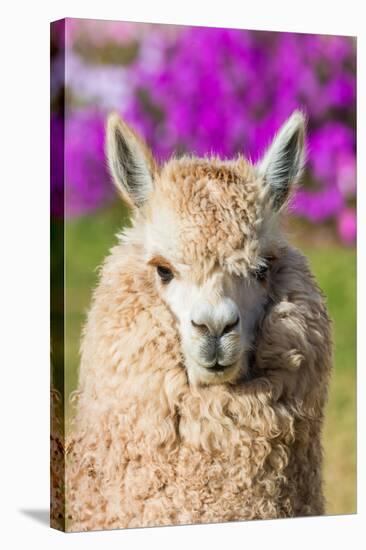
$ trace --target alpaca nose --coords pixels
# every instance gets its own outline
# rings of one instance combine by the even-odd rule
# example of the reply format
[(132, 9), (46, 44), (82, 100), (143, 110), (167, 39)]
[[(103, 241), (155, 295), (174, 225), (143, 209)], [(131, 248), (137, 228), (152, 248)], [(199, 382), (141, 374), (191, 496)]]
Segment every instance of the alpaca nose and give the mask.
[(217, 338), (229, 333), (235, 329), (239, 324), (240, 318), (237, 306), (232, 300), (227, 299), (222, 301), (219, 305), (213, 306), (209, 304), (198, 304), (193, 310), (191, 316), (191, 323), (194, 328), (200, 331), (204, 334), (212, 336)]
[(235, 329), (239, 323), (239, 316), (237, 316), (237, 317), (234, 321), (227, 324), (225, 325), (223, 329), (219, 329), (213, 330), (210, 328), (211, 326), (210, 324), (198, 323), (196, 323), (192, 318), (191, 322), (194, 327), (212, 336), (217, 337), (223, 336), (225, 334), (229, 333)]

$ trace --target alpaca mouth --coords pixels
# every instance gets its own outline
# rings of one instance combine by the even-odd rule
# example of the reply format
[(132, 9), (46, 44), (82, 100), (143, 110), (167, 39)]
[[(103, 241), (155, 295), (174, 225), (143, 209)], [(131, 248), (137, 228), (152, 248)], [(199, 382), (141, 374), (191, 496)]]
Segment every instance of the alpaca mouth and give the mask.
[(227, 383), (234, 383), (241, 371), (241, 360), (237, 360), (228, 364), (223, 364), (217, 361), (210, 364), (203, 365), (196, 362), (192, 364), (188, 369), (188, 377), (190, 383), (199, 385)]
[(208, 367), (205, 368), (210, 372), (213, 372), (218, 373), (223, 372), (228, 369), (230, 369), (233, 365), (234, 364), (227, 365), (223, 365), (217, 362), (212, 366)]

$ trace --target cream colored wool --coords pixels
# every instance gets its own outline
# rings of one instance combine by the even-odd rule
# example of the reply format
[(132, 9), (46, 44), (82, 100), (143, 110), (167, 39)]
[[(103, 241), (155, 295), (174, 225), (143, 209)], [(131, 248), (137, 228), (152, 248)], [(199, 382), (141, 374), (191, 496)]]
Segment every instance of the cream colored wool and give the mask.
[[(74, 531), (318, 515), (324, 513), (321, 434), (331, 361), (330, 324), (322, 295), (302, 254), (287, 243), (272, 212), (268, 192), (252, 166), (242, 158), (231, 161), (186, 157), (170, 160), (161, 168), (150, 162), (155, 187), (142, 207), (134, 209), (132, 227), (125, 230), (103, 264), (83, 334), (77, 408), (67, 454), (67, 511), (68, 529)], [(191, 266), (197, 280), (204, 279), (214, 266), (245, 276), (263, 248), (274, 256), (267, 288), (270, 304), (259, 324), (249, 375), (233, 384), (193, 385), (188, 382), (176, 320), (158, 290), (153, 266), (146, 264), (142, 226), (165, 208), (170, 211), (182, 228), (176, 252), (181, 261)]]

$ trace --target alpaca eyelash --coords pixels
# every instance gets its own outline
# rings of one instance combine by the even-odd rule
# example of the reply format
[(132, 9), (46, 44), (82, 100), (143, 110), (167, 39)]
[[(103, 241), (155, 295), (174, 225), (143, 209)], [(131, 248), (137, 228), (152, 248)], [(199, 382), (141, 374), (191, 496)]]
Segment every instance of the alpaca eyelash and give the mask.
[(174, 269), (170, 264), (164, 257), (158, 255), (153, 257), (148, 261), (148, 265), (154, 267), (160, 279), (163, 284), (167, 284), (175, 277), (176, 273)]
[(264, 282), (266, 280), (271, 264), (271, 263), (274, 259), (274, 257), (270, 256), (261, 260), (261, 263), (254, 269), (252, 273), (256, 280), (260, 282)]
[(269, 267), (269, 265), (267, 264), (260, 264), (262, 265), (258, 266), (254, 272), (254, 277), (259, 281), (263, 281), (265, 280), (268, 273)]

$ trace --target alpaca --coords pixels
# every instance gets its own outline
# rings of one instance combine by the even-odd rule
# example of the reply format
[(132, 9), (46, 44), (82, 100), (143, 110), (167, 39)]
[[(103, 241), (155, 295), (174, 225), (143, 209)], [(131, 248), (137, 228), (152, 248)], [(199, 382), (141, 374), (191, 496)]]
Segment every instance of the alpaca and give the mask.
[(107, 156), (112, 177), (122, 197), (132, 209), (132, 225), (124, 230), (102, 266), (83, 334), (76, 411), (67, 454), (67, 529), (74, 531), (318, 515), (324, 513), (321, 434), (331, 363), (330, 323), (323, 298), (304, 256), (289, 244), (280, 226), (281, 215), (303, 170), (305, 154), (305, 117), (296, 110), (280, 130), (260, 162), (252, 164), (241, 156), (233, 160), (187, 156), (171, 159), (160, 167), (143, 140), (114, 113), (107, 124)]

